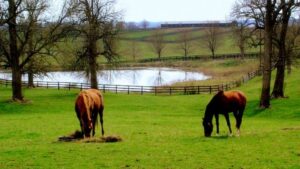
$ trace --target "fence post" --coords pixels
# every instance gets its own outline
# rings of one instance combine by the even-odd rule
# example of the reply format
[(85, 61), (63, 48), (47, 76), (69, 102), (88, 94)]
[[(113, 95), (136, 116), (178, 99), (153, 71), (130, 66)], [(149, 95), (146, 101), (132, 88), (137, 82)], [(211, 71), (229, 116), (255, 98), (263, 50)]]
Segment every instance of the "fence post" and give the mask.
[(46, 85), (47, 87), (48, 90), (48, 81)]
[(212, 86), (209, 86), (210, 95), (212, 92)]
[(143, 95), (143, 86), (141, 86), (141, 95)]
[(187, 94), (186, 89), (186, 87), (184, 87), (184, 94)]
[(38, 80), (37, 83), (36, 87), (39, 87)]
[(7, 88), (8, 84), (8, 80), (5, 80), (5, 85)]
[(71, 85), (69, 81), (69, 90), (70, 92)]
[(128, 85), (128, 95), (130, 93), (130, 89)]
[(118, 86), (116, 84), (116, 91), (115, 91), (117, 95), (118, 90)]
[(103, 88), (103, 89), (104, 94), (106, 90), (105, 85), (104, 83)]
[(200, 87), (198, 85), (198, 89), (196, 90), (198, 90), (198, 94), (200, 94)]
[(60, 83), (58, 81), (58, 90), (60, 90)]
[(80, 91), (82, 91), (83, 85), (84, 84), (80, 83)]
[(172, 94), (172, 88), (170, 86), (169, 93), (171, 96)]
[(157, 95), (157, 87), (155, 85), (154, 89), (155, 87), (155, 95)]

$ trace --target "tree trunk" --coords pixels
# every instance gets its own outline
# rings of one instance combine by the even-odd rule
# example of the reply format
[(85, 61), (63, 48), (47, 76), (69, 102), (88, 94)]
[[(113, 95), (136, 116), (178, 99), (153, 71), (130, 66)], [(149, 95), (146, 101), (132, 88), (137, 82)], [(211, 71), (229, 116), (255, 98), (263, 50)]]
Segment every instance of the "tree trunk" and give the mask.
[(12, 86), (13, 94), (12, 99), (15, 101), (23, 101), (22, 89), (22, 85), (21, 76), (22, 76), (21, 71), (19, 68), (18, 64), (17, 66), (12, 66)]
[(18, 51), (17, 38), (16, 19), (16, 10), (17, 12), (15, 1), (13, 0), (9, 0), (9, 18), (11, 18), (9, 22), (8, 21), (9, 33), (9, 39), (10, 37), (9, 43), (11, 60), (12, 72), (12, 95), (13, 93), (12, 99), (15, 101), (23, 101), (22, 88), (21, 74), (21, 70), (19, 60), (20, 55)]
[[(279, 48), (279, 59), (276, 65), (277, 70), (276, 75), (276, 77), (273, 90), (272, 93), (272, 97), (275, 98), (283, 98), (284, 96), (284, 88), (285, 70), (285, 62), (286, 58), (285, 45), (285, 38), (286, 30), (284, 34), (284, 32), (280, 33), (282, 34), (280, 39)], [(284, 27), (284, 26), (285, 25), (281, 26)], [(285, 28), (281, 28), (283, 29)], [(283, 31), (285, 30), (281, 30)], [(286, 28), (287, 30), (287, 27)]]
[(96, 59), (95, 57), (91, 57), (90, 60), (89, 67), (90, 65), (90, 76), (91, 88), (96, 89), (98, 89), (97, 72), (97, 68)]
[(290, 53), (287, 57), (287, 73), (290, 74), (291, 74), (292, 70), (292, 67), (291, 69), (292, 66), (291, 67), (292, 64), (291, 54)]
[(90, 78), (91, 88), (96, 89), (98, 89), (97, 71), (97, 64), (96, 60), (97, 56), (97, 41), (92, 37), (91, 36), (89, 40), (88, 51), (89, 64), (89, 68)]
[(161, 60), (161, 51), (159, 51), (158, 54), (158, 59)]
[(244, 46), (240, 46), (241, 59), (244, 59), (245, 54), (245, 50)]
[(267, 0), (266, 10), (265, 23), (265, 43), (264, 48), (265, 48), (264, 52), (263, 69), (263, 75), (262, 88), (260, 102), (260, 107), (263, 108), (269, 108), (270, 104), (270, 92), (271, 72), (271, 66), (272, 46), (272, 34), (273, 30), (272, 17), (273, 8), (271, 2), (271, 0)]
[(283, 98), (284, 96), (284, 87), (285, 71), (285, 67), (283, 59), (284, 60), (282, 57), (283, 60), (281, 62), (283, 63), (278, 63), (277, 68), (277, 70), (275, 82), (272, 94), (273, 99), (274, 98)]
[(285, 72), (286, 60), (287, 58), (286, 53), (287, 55), (286, 48), (286, 43), (285, 45), (286, 39), (286, 35), (288, 30), (288, 26), (291, 13), (290, 11), (291, 9), (290, 8), (292, 3), (291, 2), (287, 5), (285, 1), (283, 0), (280, 1), (282, 2), (280, 3), (285, 4), (282, 9), (282, 20), (280, 36), (279, 43), (279, 59), (277, 65), (276, 64), (277, 70), (276, 77), (274, 86), (272, 94), (272, 97), (277, 98), (283, 98), (284, 96), (284, 88)]
[(29, 68), (28, 73), (28, 87), (30, 88), (34, 88), (35, 87), (34, 84), (34, 80), (33, 82), (34, 78), (34, 74), (32, 70), (30, 69), (32, 68)]

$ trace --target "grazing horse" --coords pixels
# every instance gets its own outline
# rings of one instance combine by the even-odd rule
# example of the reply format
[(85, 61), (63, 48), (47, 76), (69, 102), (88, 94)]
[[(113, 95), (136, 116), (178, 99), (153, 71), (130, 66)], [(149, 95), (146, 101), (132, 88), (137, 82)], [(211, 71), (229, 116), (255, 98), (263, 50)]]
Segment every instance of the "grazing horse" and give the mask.
[(80, 92), (77, 97), (75, 104), (75, 110), (78, 118), (80, 122), (81, 131), (84, 136), (86, 137), (90, 137), (90, 133), (92, 129), (92, 136), (96, 135), (95, 134), (95, 124), (97, 123), (97, 119), (98, 113), (100, 116), (100, 120), (102, 132), (102, 135), (104, 135), (103, 122), (103, 112), (104, 108), (103, 97), (99, 90), (93, 89), (88, 89)]
[(244, 94), (240, 91), (219, 91), (211, 100), (208, 104), (206, 108), (205, 113), (203, 120), (203, 122), (204, 132), (206, 137), (210, 137), (213, 130), (213, 126), (212, 122), (213, 116), (215, 116), (217, 129), (217, 136), (219, 133), (219, 114), (223, 114), (225, 116), (227, 124), (229, 129), (230, 135), (232, 135), (232, 132), (229, 117), (229, 113), (232, 111), (236, 120), (237, 133), (238, 137), (240, 133), (240, 125), (241, 127), (243, 113), (246, 105), (246, 98)]

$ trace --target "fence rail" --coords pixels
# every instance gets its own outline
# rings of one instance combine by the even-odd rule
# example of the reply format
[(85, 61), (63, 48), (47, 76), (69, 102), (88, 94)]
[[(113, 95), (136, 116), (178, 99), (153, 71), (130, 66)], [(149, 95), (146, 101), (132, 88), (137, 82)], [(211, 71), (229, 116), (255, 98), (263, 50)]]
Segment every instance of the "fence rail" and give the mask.
[[(228, 83), (215, 85), (199, 86), (144, 86), (122, 85), (99, 84), (98, 88), (104, 93), (108, 91), (116, 93), (125, 93), (129, 94), (132, 93), (137, 93), (142, 95), (146, 93), (151, 93), (157, 95), (166, 95), (183, 94), (187, 95), (188, 94), (195, 94), (214, 93), (220, 90), (229, 90), (233, 88), (237, 87), (244, 83), (261, 74), (261, 70), (257, 70), (249, 73), (241, 78), (240, 80), (234, 81)], [(34, 81), (34, 86), (36, 87), (51, 88), (55, 88), (59, 90), (65, 89), (69, 90), (74, 89), (79, 89), (81, 90), (91, 88), (91, 85), (87, 83), (60, 82), (38, 81)], [(0, 79), (0, 85), (8, 87), (12, 85), (12, 81), (5, 79)], [(22, 82), (22, 86), (28, 87), (28, 82)]]
[[(139, 61), (143, 63), (148, 62), (167, 61), (172, 61), (179, 60), (183, 61), (192, 60), (203, 60), (212, 59), (213, 56), (205, 55), (194, 55), (192, 56), (186, 56), (188, 57), (180, 56), (165, 57), (159, 58), (153, 58), (143, 59)], [(225, 54), (215, 55), (215, 57), (213, 59), (221, 59), (238, 58), (241, 58), (241, 54), (239, 53), (234, 53), (230, 54)], [(248, 53), (243, 56), (246, 58), (258, 58), (260, 54), (258, 53)]]

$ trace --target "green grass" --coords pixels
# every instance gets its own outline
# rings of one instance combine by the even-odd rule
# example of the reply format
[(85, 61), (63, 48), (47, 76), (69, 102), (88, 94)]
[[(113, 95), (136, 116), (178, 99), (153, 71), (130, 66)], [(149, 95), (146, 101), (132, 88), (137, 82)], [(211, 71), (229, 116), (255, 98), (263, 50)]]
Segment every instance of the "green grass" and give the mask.
[[(153, 30), (143, 30), (141, 31), (130, 31), (124, 32), (120, 34), (121, 39), (118, 46), (119, 52), (121, 56), (121, 60), (132, 60), (132, 40), (136, 41), (135, 45), (138, 51), (136, 54), (139, 59), (150, 58), (156, 58), (158, 54), (154, 53), (150, 42), (144, 41), (139, 41), (149, 39), (152, 35)], [(182, 50), (180, 50), (180, 43), (178, 43), (179, 38), (182, 33), (182, 29), (164, 29), (164, 39), (172, 42), (164, 44), (166, 45), (162, 53), (162, 57), (179, 56), (183, 56), (184, 54)], [(239, 50), (236, 44), (235, 44), (233, 36), (229, 28), (225, 28), (227, 29), (221, 30), (225, 32), (220, 38), (220, 42), (217, 47), (216, 54), (239, 53)], [(192, 37), (196, 39), (191, 40), (192, 48), (189, 55), (212, 55), (208, 48), (204, 45), (203, 41), (201, 37), (206, 34), (204, 33), (205, 29), (190, 29)], [(257, 52), (259, 48), (246, 48), (247, 52)], [(125, 40), (121, 38), (130, 38), (130, 40)]]
[[(116, 43), (116, 48), (117, 52), (120, 56), (120, 61), (133, 61), (133, 54), (132, 50), (133, 46), (133, 40), (136, 50), (136, 59), (157, 58), (157, 55), (154, 51), (152, 45), (149, 41), (143, 41), (149, 39), (152, 35), (154, 30), (139, 30), (135, 31), (125, 31), (120, 33), (120, 39)], [(171, 42), (165, 43), (165, 47), (162, 53), (162, 57), (183, 56), (184, 52), (180, 48), (181, 43), (178, 43), (178, 39), (182, 33), (182, 29), (164, 29), (164, 39)], [(69, 39), (58, 44), (57, 54), (56, 52), (57, 59), (60, 64), (64, 65), (68, 64), (68, 62), (76, 52), (75, 51), (81, 48), (84, 39), (80, 38), (76, 39)], [(207, 47), (203, 44), (203, 40), (200, 38), (205, 34), (203, 29), (191, 29), (191, 34), (194, 39), (190, 41), (192, 45), (189, 55), (211, 55), (211, 53)], [(239, 49), (235, 44), (231, 32), (227, 28), (222, 31), (226, 32), (221, 36), (222, 43), (217, 47), (216, 54), (239, 53)], [(250, 48), (245, 52), (256, 52), (259, 50), (255, 48)], [(106, 59), (103, 57), (99, 57), (99, 61), (106, 63)], [(54, 67), (58, 67), (60, 66), (56, 61), (52, 61)], [(98, 47), (101, 51), (101, 46), (100, 41)]]
[[(58, 136), (70, 134), (80, 127), (74, 111), (74, 101), (78, 92), (77, 90), (33, 89), (25, 89), (24, 94), (30, 102), (23, 104), (8, 102), (11, 95), (10, 88), (0, 87), (0, 168), (99, 168), (148, 168), (152, 169), (163, 168), (186, 168), (190, 169), (209, 168), (288, 168), (296, 169), (300, 167), (300, 106), (300, 94), (299, 89), (300, 71), (295, 69), (292, 75), (287, 76), (286, 93), (289, 99), (272, 100), (272, 107), (267, 110), (258, 109), (259, 96), (261, 84), (261, 77), (256, 78), (239, 88), (249, 97), (242, 126), (240, 137), (227, 137), (228, 130), (223, 117), (220, 118), (220, 128), (221, 136), (208, 138), (203, 137), (203, 129), (200, 124), (202, 119), (205, 107), (213, 95), (181, 95), (173, 96), (133, 95), (106, 93), (104, 95), (105, 99), (104, 123), (106, 135), (120, 135), (124, 141), (117, 143), (63, 143), (57, 142)], [(100, 136), (99, 127), (95, 135)], [(232, 128), (235, 123), (231, 116)]]

